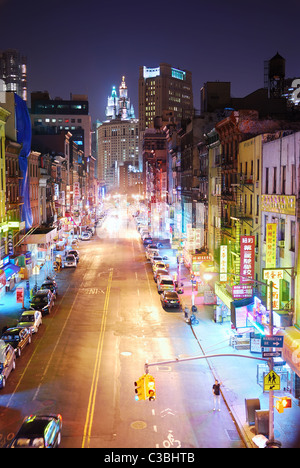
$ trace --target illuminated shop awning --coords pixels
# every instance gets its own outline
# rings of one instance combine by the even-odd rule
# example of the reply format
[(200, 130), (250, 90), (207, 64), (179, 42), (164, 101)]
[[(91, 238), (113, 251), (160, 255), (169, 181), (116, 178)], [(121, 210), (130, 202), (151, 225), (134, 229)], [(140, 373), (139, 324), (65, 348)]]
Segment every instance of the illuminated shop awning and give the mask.
[(20, 270), (20, 267), (11, 263), (9, 263), (3, 267), (3, 270), (5, 274), (6, 278), (6, 280), (9, 280), (14, 274), (18, 274)]
[(295, 327), (288, 327), (284, 330), (282, 330), (277, 334), (285, 336), (284, 337), (283, 358), (297, 375), (300, 376), (300, 331)]

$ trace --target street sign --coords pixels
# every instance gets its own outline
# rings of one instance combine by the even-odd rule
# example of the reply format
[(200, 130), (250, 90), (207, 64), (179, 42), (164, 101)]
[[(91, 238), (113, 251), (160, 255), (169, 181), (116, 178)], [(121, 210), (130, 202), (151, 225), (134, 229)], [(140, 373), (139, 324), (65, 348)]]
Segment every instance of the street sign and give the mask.
[(264, 380), (264, 391), (279, 390), (280, 390), (280, 376), (277, 374), (272, 370), (269, 373), (265, 375)]
[(263, 352), (262, 354), (263, 358), (267, 358), (282, 357), (282, 352), (280, 351), (276, 351), (272, 352)]
[(261, 342), (262, 340), (261, 346), (265, 348), (283, 348), (283, 344), (284, 338), (283, 336), (263, 336)]

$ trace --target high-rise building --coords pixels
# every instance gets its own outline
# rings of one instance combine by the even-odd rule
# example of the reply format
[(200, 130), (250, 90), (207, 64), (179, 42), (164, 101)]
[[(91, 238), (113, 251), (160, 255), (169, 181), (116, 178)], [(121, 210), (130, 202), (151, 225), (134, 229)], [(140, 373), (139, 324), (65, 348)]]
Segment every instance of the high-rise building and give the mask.
[[(129, 99), (127, 87), (125, 83), (125, 78), (123, 75), (121, 84), (119, 88), (119, 96), (117, 95), (116, 88), (113, 87), (112, 95), (108, 97), (106, 112), (107, 120), (98, 123), (97, 132), (98, 154), (98, 179), (110, 189), (120, 187), (120, 181), (124, 177), (122, 176), (120, 180), (120, 166), (124, 166), (121, 170), (122, 174), (125, 167), (127, 172), (139, 172), (139, 136), (138, 119), (134, 119), (134, 111)], [(129, 176), (128, 180), (134, 179)]]
[(112, 94), (108, 98), (108, 100), (105, 114), (108, 119), (114, 119), (119, 117), (123, 120), (133, 118), (134, 120), (135, 116), (133, 105), (130, 104), (130, 98), (128, 98), (128, 89), (125, 82), (125, 76), (123, 76), (121, 84), (119, 87), (119, 96), (117, 96), (116, 86), (112, 86)]
[(83, 152), (87, 159), (91, 154), (91, 117), (89, 114), (89, 108), (88, 97), (85, 95), (76, 95), (71, 93), (70, 100), (64, 100), (60, 98), (51, 99), (49, 94), (46, 90), (45, 92), (37, 92), (31, 93), (31, 113), (32, 130), (34, 135), (57, 134), (64, 132), (70, 132), (73, 140)]
[(141, 133), (148, 128), (153, 127), (153, 119), (158, 116), (162, 116), (164, 111), (172, 111), (172, 115), (177, 121), (186, 120), (192, 118), (194, 113), (193, 102), (192, 73), (188, 71), (175, 68), (170, 65), (162, 62), (157, 68), (148, 68), (144, 66), (139, 67), (139, 128)]
[(5, 89), (2, 91), (12, 91), (19, 95), (23, 100), (27, 101), (27, 72), (26, 57), (22, 56), (17, 50), (13, 49), (9, 49), (5, 51), (0, 51), (0, 79), (3, 80), (4, 85)]

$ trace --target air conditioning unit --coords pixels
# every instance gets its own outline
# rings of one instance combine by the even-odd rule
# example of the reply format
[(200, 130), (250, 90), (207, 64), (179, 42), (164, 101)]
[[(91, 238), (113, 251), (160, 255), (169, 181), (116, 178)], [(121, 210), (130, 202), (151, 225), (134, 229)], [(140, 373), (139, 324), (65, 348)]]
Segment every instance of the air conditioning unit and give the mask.
[(279, 239), (278, 244), (280, 248), (284, 248), (285, 246), (285, 241), (284, 240), (280, 240)]

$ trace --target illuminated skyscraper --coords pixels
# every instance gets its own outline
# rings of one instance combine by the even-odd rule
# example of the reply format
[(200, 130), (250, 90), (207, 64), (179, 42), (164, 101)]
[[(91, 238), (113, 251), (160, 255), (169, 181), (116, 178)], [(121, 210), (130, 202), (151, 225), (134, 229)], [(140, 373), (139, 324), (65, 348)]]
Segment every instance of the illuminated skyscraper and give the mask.
[(191, 72), (174, 68), (167, 64), (162, 63), (156, 68), (148, 68), (142, 65), (139, 70), (139, 126), (141, 133), (147, 128), (153, 127), (153, 119), (158, 116), (162, 116), (164, 112), (171, 111), (175, 119), (179, 121), (192, 118), (194, 112), (193, 107), (192, 75)]
[(119, 88), (119, 97), (117, 94), (116, 87), (113, 87), (111, 96), (109, 96), (105, 112), (107, 119), (99, 124), (97, 128), (98, 156), (98, 179), (110, 189), (119, 187), (120, 183), (120, 167), (126, 167), (126, 171), (134, 173), (138, 172), (139, 166), (139, 148), (138, 121), (135, 117), (133, 108), (128, 97), (128, 90), (125, 82), (125, 78), (123, 75), (121, 84)]
[(26, 58), (20, 55), (18, 51), (14, 49), (9, 49), (5, 51), (0, 51), (0, 79), (4, 81), (5, 91), (12, 91), (19, 95), (23, 100), (27, 101), (27, 75)]
[(121, 118), (122, 120), (133, 119), (135, 118), (134, 109), (130, 102), (130, 98), (128, 98), (128, 89), (125, 82), (125, 76), (123, 76), (121, 84), (119, 87), (119, 96), (117, 96), (116, 86), (112, 86), (112, 93), (110, 97), (109, 95), (105, 113), (107, 118), (110, 119)]

